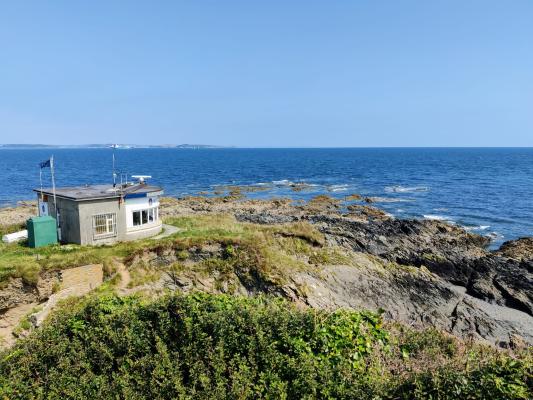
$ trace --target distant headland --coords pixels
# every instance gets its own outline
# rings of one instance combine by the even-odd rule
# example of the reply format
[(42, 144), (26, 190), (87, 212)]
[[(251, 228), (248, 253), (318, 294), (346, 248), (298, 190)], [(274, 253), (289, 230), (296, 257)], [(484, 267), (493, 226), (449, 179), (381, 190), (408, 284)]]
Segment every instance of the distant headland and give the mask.
[(30, 149), (53, 148), (65, 148), (69, 149), (86, 148), (110, 148), (121, 149), (144, 148), (164, 148), (187, 149), (210, 149), (233, 148), (233, 146), (223, 146), (204, 144), (168, 144), (154, 145), (132, 144), (110, 144), (91, 144), (69, 145), (45, 144), (0, 144), (0, 149)]

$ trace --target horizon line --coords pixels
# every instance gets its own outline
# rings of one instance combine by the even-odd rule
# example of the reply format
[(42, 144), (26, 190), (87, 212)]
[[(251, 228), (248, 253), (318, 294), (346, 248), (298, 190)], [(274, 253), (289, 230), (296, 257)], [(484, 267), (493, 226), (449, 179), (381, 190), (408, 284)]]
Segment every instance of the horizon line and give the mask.
[[(123, 149), (147, 148), (170, 149), (176, 148), (187, 149), (198, 147), (206, 150), (229, 149), (380, 149), (384, 148), (395, 149), (411, 149), (415, 148), (426, 149), (462, 149), (466, 148), (491, 149), (503, 148), (516, 149), (532, 149), (533, 145), (520, 146), (506, 145), (501, 146), (491, 145), (487, 146), (483, 145), (460, 145), (456, 146), (450, 145), (426, 146), (386, 146), (377, 146), (373, 145), (365, 146), (246, 146), (224, 145), (198, 144), (127, 144), (125, 143), (118, 146), (131, 146), (133, 147)], [(111, 148), (109, 144), (104, 143), (86, 144), (54, 144), (32, 143), (25, 144), (17, 143), (0, 143), (0, 149), (4, 147), (14, 148), (18, 147), (23, 148), (31, 147), (36, 149), (39, 148)]]

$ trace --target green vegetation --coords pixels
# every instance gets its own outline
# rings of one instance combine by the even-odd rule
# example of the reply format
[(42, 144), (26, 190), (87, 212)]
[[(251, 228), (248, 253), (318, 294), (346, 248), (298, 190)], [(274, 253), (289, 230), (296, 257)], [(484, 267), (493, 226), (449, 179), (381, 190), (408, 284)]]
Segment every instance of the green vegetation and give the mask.
[(122, 257), (126, 256), (135, 250), (147, 245), (149, 241), (142, 241), (102, 246), (54, 245), (37, 248), (29, 248), (23, 243), (14, 243), (10, 244), (0, 243), (0, 285), (5, 283), (10, 277), (21, 278), (28, 284), (36, 284), (41, 271), (56, 269), (61, 269), (95, 263), (109, 264), (114, 257)]
[(180, 228), (170, 241), (154, 243), (131, 253), (124, 261), (134, 276), (136, 270), (141, 269), (143, 276), (149, 276), (154, 271), (162, 271), (170, 275), (172, 279), (185, 272), (214, 279), (215, 287), (225, 292), (233, 292), (238, 285), (261, 287), (265, 285), (278, 285), (284, 283), (293, 272), (306, 269), (313, 269), (324, 260), (332, 259), (340, 253), (324, 245), (324, 236), (309, 224), (305, 223), (265, 226), (238, 222), (230, 215), (206, 215), (201, 216), (173, 218), (166, 221)]
[(171, 295), (152, 301), (137, 296), (120, 298), (108, 293), (85, 300), (67, 304), (39, 329), (0, 356), (0, 395), (4, 398), (61, 399), (259, 399), (316, 399), (529, 399), (533, 382), (531, 353), (516, 357), (490, 348), (461, 343), (434, 330), (419, 332), (395, 325), (383, 326), (380, 316), (366, 312), (301, 310), (283, 301), (263, 297), (249, 298), (195, 294), (187, 296)]
[[(0, 355), (0, 398), (72, 399), (113, 398), (153, 399), (178, 398), (197, 399), (316, 398), (349, 399), (532, 399), (533, 359), (531, 352), (515, 354), (459, 341), (435, 330), (416, 331), (397, 324), (383, 324), (380, 316), (368, 312), (302, 310), (281, 300), (262, 297), (248, 299), (223, 295), (168, 295), (155, 301), (139, 296), (119, 298), (113, 292), (113, 287), (121, 278), (116, 274), (88, 298), (66, 300), (43, 326)], [(185, 273), (214, 278), (215, 289), (232, 294), (238, 284), (253, 288), (282, 284), (295, 272), (305, 270), (319, 271), (318, 266), (340, 264), (355, 265), (357, 259), (338, 247), (327, 244), (323, 235), (310, 224), (258, 225), (242, 223), (227, 215), (197, 215), (166, 220), (181, 230), (162, 240), (148, 240), (96, 247), (68, 245), (30, 249), (21, 244), (0, 244), (0, 283), (15, 275), (35, 284), (40, 271), (103, 262), (107, 276), (113, 276), (116, 261), (123, 262), (130, 271), (129, 287), (157, 281), (164, 273), (174, 280)], [(313, 207), (335, 207), (336, 203), (324, 197), (315, 200)], [(17, 329), (26, 333), (30, 321), (25, 317)], [(395, 264), (381, 262), (384, 271), (401, 268)]]
[[(290, 224), (270, 226), (257, 225), (237, 222), (234, 217), (227, 215), (199, 215), (188, 217), (170, 218), (166, 222), (180, 228), (179, 232), (169, 237), (155, 241), (150, 239), (131, 242), (99, 246), (55, 245), (34, 249), (26, 247), (24, 243), (5, 244), (0, 242), (0, 284), (5, 284), (10, 277), (20, 277), (28, 284), (36, 284), (41, 271), (66, 268), (95, 263), (103, 263), (107, 276), (112, 276), (114, 269), (114, 259), (124, 260), (127, 265), (132, 266), (136, 258), (147, 252), (171, 252), (178, 261), (185, 261), (190, 257), (189, 249), (213, 245), (220, 246), (225, 250), (220, 254), (214, 254), (212, 260), (202, 260), (196, 268), (207, 272), (220, 271), (227, 277), (230, 270), (248, 276), (255, 274), (273, 283), (281, 283), (291, 271), (329, 263), (348, 263), (349, 259), (338, 249), (326, 246), (323, 235), (310, 224), (301, 222)], [(171, 263), (156, 266), (161, 271), (154, 271), (154, 266), (137, 262), (132, 270), (132, 286), (155, 281)]]
[(19, 322), (17, 326), (13, 329), (13, 333), (17, 336), (20, 336), (23, 332), (27, 332), (34, 327), (30, 319), (30, 316), (38, 312), (42, 309), (42, 306), (36, 306), (31, 309), (31, 311), (26, 314)]
[(131, 272), (130, 276), (131, 280), (128, 285), (128, 287), (135, 287), (155, 282), (161, 277), (161, 272), (149, 266), (143, 268), (134, 268)]

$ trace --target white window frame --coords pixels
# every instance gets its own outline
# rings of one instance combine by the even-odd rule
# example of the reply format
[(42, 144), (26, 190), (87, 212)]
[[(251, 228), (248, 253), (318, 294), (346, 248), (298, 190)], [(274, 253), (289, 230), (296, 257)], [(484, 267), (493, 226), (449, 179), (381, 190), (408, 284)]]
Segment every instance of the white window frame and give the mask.
[[(132, 215), (132, 224), (133, 228), (139, 228), (145, 226), (143, 225), (148, 225), (156, 223), (159, 219), (158, 206), (154, 206), (154, 207), (145, 208), (133, 210), (131, 211)], [(136, 225), (135, 222), (134, 215), (135, 213), (139, 213), (139, 224)], [(143, 220), (142, 215), (145, 211), (147, 215), (146, 222), (143, 222)], [(151, 222), (150, 219), (150, 215), (152, 215), (153, 220)]]
[[(99, 239), (111, 237), (115, 237), (117, 234), (116, 213), (106, 213), (102, 214), (97, 214), (92, 216), (93, 238), (95, 239)], [(98, 228), (104, 228), (102, 232), (98, 233)]]

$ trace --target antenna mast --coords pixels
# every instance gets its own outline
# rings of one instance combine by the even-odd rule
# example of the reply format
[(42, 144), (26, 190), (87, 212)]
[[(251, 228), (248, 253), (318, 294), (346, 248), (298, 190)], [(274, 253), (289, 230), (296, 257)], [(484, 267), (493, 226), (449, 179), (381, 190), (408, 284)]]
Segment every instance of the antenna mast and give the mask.
[(113, 146), (112, 161), (112, 166), (113, 184), (113, 188), (117, 187), (116, 186), (116, 180), (115, 163), (115, 149)]

